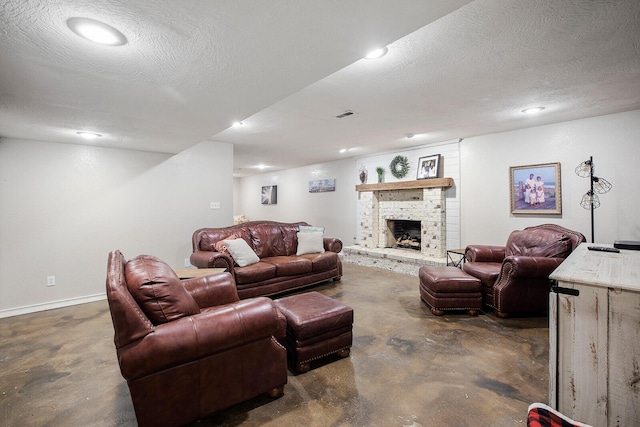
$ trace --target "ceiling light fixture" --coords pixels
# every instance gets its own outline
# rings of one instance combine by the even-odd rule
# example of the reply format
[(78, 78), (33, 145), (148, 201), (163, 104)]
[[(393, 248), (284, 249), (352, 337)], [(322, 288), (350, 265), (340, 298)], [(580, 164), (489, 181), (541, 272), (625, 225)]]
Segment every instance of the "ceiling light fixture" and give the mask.
[(88, 40), (102, 45), (113, 46), (120, 46), (127, 43), (127, 38), (118, 30), (102, 22), (88, 18), (72, 17), (67, 20), (67, 26), (76, 34)]
[(239, 121), (235, 121), (234, 123), (233, 121), (232, 127), (239, 127), (243, 125), (243, 122)]
[(348, 151), (350, 149), (346, 148), (343, 148), (339, 150), (340, 153), (344, 153)]
[(377, 48), (373, 50), (372, 50), (366, 54), (365, 59), (377, 59), (383, 57), (388, 52), (388, 48), (386, 47), (380, 47), (382, 48)]
[(532, 108), (527, 108), (523, 110), (522, 109), (522, 113), (529, 114), (535, 114), (540, 112), (544, 110), (546, 108), (544, 107), (530, 107)]
[(102, 135), (98, 133), (86, 131), (79, 131), (75, 133), (86, 139), (90, 140), (102, 137)]

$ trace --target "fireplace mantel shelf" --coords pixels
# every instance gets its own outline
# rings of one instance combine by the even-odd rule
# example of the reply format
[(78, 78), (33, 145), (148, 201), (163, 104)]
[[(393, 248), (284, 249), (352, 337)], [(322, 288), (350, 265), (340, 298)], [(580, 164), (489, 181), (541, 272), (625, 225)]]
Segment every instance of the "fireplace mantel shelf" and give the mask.
[(388, 191), (409, 189), (432, 188), (447, 188), (453, 186), (453, 178), (431, 178), (430, 179), (394, 182), (385, 183), (365, 184), (356, 185), (356, 191), (360, 192), (373, 191)]

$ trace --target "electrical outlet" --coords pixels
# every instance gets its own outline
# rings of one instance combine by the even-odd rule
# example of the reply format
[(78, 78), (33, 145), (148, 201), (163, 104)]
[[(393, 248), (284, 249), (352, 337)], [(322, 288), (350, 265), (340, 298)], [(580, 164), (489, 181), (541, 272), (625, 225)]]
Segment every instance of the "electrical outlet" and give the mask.
[(55, 276), (47, 276), (47, 282), (46, 286), (48, 287), (55, 286)]
[(221, 207), (221, 203), (219, 202), (210, 202), (210, 209), (220, 209)]
[(190, 261), (190, 259), (189, 258), (185, 258), (184, 261), (184, 267), (189, 267), (191, 266)]

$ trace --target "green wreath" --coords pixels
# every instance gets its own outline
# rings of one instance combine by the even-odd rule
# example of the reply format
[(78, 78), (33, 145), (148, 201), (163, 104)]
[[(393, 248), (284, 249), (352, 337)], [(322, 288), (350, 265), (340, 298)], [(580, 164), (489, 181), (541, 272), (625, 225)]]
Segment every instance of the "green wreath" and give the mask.
[(389, 166), (391, 172), (394, 177), (398, 178), (402, 178), (406, 176), (409, 170), (409, 166), (407, 157), (398, 155), (391, 162)]

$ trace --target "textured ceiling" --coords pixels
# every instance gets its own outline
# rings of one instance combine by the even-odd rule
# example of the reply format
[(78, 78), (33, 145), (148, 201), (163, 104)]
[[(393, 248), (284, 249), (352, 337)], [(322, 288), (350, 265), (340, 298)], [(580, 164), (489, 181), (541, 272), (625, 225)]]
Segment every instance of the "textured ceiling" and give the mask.
[[(636, 109), (640, 108), (640, 2), (636, 0), (567, 0), (546, 3), (538, 0), (414, 1), (390, 2), (385, 0), (329, 1), (272, 0), (268, 2), (191, 0), (178, 2), (137, 0), (126, 2), (101, 0), (89, 2), (27, 0), (0, 4), (0, 136), (70, 143), (82, 143), (74, 132), (89, 129), (104, 134), (94, 145), (175, 153), (206, 139), (234, 143), (234, 160), (237, 177), (262, 172), (254, 167), (261, 162), (276, 170), (435, 142)], [(124, 47), (102, 47), (77, 37), (64, 24), (72, 15), (98, 19), (120, 29), (130, 40)], [(359, 59), (371, 46), (389, 45), (389, 54), (377, 61)], [(538, 104), (547, 108), (535, 117), (521, 115), (521, 109)], [(334, 116), (350, 109), (356, 114), (339, 120)], [(244, 127), (228, 128), (234, 120), (243, 120)], [(338, 154), (339, 148), (351, 148), (346, 154)]]

